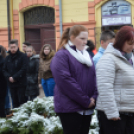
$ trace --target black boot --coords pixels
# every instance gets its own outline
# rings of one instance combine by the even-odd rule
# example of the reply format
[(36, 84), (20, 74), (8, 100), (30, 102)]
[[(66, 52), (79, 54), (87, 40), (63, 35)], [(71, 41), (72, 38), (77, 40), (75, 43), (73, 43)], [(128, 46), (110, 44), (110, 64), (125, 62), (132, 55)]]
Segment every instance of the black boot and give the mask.
[(6, 108), (5, 111), (6, 115), (12, 114), (11, 113), (10, 108)]

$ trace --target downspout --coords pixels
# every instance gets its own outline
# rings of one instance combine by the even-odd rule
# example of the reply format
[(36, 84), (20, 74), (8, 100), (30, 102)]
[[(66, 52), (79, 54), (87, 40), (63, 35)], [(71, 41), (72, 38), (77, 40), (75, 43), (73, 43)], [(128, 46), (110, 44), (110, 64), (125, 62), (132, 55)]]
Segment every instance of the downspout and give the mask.
[(8, 46), (9, 44), (9, 43), (11, 39), (10, 26), (10, 2), (9, 1), (11, 0), (7, 0), (7, 18), (8, 30)]
[(14, 40), (14, 27), (13, 22), (14, 24), (13, 17), (13, 0), (11, 0), (11, 4), (12, 12), (11, 11), (12, 15), (12, 37)]
[(62, 37), (62, 30), (63, 32), (62, 23), (62, 0), (59, 0), (59, 7), (60, 17), (59, 15), (60, 19), (60, 34)]

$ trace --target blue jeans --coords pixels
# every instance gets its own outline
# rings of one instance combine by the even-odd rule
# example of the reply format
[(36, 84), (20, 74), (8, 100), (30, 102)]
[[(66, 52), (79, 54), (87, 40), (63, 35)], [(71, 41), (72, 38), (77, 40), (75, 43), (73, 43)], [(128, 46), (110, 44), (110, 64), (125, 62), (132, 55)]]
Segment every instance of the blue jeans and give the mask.
[(7, 91), (5, 101), (5, 109), (7, 109), (11, 108), (11, 104), (10, 99), (11, 95), (10, 92), (9, 87), (7, 87)]
[(53, 78), (48, 78), (50, 79), (42, 79), (41, 82), (44, 92), (46, 97), (50, 96), (54, 96), (54, 92), (55, 82)]

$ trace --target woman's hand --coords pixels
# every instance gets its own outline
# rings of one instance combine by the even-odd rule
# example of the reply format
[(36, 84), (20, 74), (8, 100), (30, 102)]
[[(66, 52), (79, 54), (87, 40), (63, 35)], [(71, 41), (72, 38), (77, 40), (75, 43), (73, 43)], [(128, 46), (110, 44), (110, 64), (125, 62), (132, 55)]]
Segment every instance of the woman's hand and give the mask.
[(118, 118), (113, 118), (109, 120), (112, 120), (114, 121), (121, 120), (119, 116)]
[(14, 83), (15, 82), (13, 78), (14, 77), (9, 77), (9, 81), (12, 83)]
[(95, 99), (94, 98), (90, 98), (90, 102), (91, 101), (88, 108), (90, 108), (94, 106), (95, 106)]
[(43, 88), (42, 87), (41, 83), (40, 85), (39, 83), (39, 89)]

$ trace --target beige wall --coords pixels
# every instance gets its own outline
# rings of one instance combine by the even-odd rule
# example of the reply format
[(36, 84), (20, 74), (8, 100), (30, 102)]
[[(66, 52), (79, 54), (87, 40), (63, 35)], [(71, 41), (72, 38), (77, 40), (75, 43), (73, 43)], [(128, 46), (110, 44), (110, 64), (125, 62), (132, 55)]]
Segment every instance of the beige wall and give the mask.
[(93, 0), (62, 0), (62, 5), (63, 23), (70, 22), (79, 22), (88, 21), (88, 2)]
[(0, 28), (4, 28), (7, 27), (7, 1), (5, 0), (0, 0)]

